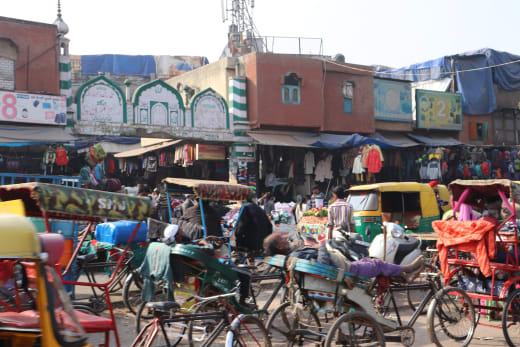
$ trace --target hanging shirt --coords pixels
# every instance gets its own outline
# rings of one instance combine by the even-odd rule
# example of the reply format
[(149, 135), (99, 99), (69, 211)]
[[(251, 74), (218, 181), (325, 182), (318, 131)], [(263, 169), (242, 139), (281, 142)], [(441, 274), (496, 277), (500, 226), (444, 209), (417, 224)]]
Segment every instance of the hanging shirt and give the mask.
[(355, 157), (353, 164), (353, 171), (352, 169), (353, 174), (360, 174), (364, 173), (364, 169), (362, 166), (361, 160), (362, 156), (363, 155), (359, 154)]
[(441, 168), (440, 163), (438, 160), (432, 160), (428, 163), (427, 167), (426, 178), (430, 180), (437, 180), (441, 178), (442, 176)]
[(369, 153), (367, 159), (367, 172), (370, 173), (379, 173), (382, 167), (381, 156), (380, 152), (376, 149), (374, 147)]
[(309, 151), (305, 154), (304, 161), (304, 170), (305, 174), (313, 174), (315, 163), (314, 153), (310, 151)]
[(489, 164), (485, 161), (483, 162), (482, 162), (480, 166), (482, 171), (482, 175), (487, 176), (491, 175), (490, 174), (489, 168)]

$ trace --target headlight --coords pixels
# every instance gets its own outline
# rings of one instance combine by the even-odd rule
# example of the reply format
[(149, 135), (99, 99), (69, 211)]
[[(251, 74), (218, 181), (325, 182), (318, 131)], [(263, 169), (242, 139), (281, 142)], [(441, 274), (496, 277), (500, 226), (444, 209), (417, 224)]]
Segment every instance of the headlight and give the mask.
[(386, 227), (387, 229), (387, 234), (389, 231), (393, 238), (403, 238), (404, 234), (404, 230), (400, 225), (393, 223), (387, 223)]

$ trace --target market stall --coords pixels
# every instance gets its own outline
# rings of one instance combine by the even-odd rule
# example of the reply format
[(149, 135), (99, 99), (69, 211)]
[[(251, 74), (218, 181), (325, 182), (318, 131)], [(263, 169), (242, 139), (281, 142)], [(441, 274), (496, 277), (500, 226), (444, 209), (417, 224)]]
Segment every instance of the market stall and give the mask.
[(304, 213), (303, 217), (302, 217), (297, 225), (297, 231), (298, 231), (313, 238), (319, 242), (325, 241), (328, 237), (328, 231), (327, 227), (328, 221), (328, 212), (327, 208), (322, 208), (320, 209), (312, 209)]

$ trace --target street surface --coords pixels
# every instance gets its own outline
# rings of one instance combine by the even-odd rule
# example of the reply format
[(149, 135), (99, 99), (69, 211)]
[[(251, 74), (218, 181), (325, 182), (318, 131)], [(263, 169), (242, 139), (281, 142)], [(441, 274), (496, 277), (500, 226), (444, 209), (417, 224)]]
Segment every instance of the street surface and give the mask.
[[(136, 335), (135, 328), (135, 319), (134, 315), (130, 314), (122, 302), (122, 297), (120, 291), (111, 296), (114, 305), (121, 344), (121, 346), (130, 346)], [(476, 330), (474, 337), (470, 346), (507, 346), (501, 329), (492, 328), (479, 325)], [(422, 315), (416, 323), (414, 329), (416, 333), (414, 346), (436, 346), (430, 342), (426, 328), (426, 315)], [(89, 334), (89, 342), (95, 345), (102, 343), (104, 338), (103, 334)], [(407, 321), (411, 315), (411, 310), (402, 305), (401, 309), (403, 321)], [(261, 295), (259, 300), (261, 304), (267, 299), (272, 291), (269, 287)], [(445, 346), (453, 347), (461, 345), (452, 341), (443, 341)], [(279, 302), (278, 298), (271, 304), (271, 310), (277, 309)], [(84, 289), (80, 289), (77, 295), (83, 295), (89, 293)], [(387, 343), (387, 346), (403, 346), (399, 343)], [(110, 344), (115, 347), (115, 342), (112, 335)], [(321, 322), (326, 327), (332, 323)], [(494, 320), (493, 324), (499, 325), (500, 322)], [(184, 346), (188, 344), (184, 341), (179, 345)], [(102, 314), (107, 316), (107, 310)], [(485, 323), (490, 323), (486, 319)]]

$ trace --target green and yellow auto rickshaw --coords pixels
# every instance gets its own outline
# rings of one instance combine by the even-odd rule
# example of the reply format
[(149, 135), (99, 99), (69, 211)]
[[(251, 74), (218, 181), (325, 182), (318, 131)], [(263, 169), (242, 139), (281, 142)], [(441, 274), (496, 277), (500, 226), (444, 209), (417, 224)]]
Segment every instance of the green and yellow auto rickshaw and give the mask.
[(62, 235), (52, 234), (38, 235), (32, 222), (23, 216), (14, 214), (0, 214), (0, 346), (88, 346), (85, 332), (77, 318), (54, 265), (61, 256), (64, 246), (64, 241)]
[(437, 185), (439, 200), (436, 193), (429, 185), (415, 182), (388, 182), (351, 187), (348, 192), (348, 202), (353, 205), (353, 221), (356, 232), (362, 235), (365, 241), (371, 242), (375, 236), (381, 233), (381, 222), (394, 222), (401, 225), (410, 232), (432, 232), (431, 222), (440, 218), (443, 210), (448, 208), (449, 193), (445, 185)]

